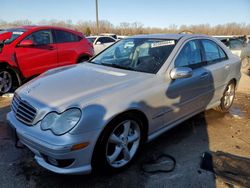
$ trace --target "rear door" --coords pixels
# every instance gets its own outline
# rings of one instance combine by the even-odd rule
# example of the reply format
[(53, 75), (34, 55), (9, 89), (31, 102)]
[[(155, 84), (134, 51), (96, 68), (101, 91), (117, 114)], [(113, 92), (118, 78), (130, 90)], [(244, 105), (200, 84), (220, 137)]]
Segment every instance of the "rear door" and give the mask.
[(24, 40), (31, 40), (33, 41), (35, 45), (33, 46), (22, 47), (16, 46), (15, 51), (18, 64), (22, 72), (25, 77), (31, 77), (31, 76), (40, 74), (52, 68), (58, 67), (57, 66), (57, 46), (54, 42), (53, 36), (51, 30), (39, 30), (27, 36)]
[(57, 43), (58, 55), (58, 66), (62, 66), (66, 65), (75, 64), (77, 61), (77, 59), (80, 54), (84, 48), (81, 43), (78, 42), (81, 40), (78, 36), (70, 32), (62, 30), (54, 30), (56, 42)]
[(221, 99), (225, 87), (228, 83), (228, 77), (230, 74), (230, 63), (228, 58), (226, 54), (220, 46), (215, 42), (211, 40), (207, 39), (202, 39), (201, 42), (203, 50), (204, 58), (206, 64), (205, 68), (211, 73), (210, 82), (209, 80), (210, 85), (210, 89), (209, 93), (213, 93), (213, 98), (210, 103), (212, 104), (213, 103)]

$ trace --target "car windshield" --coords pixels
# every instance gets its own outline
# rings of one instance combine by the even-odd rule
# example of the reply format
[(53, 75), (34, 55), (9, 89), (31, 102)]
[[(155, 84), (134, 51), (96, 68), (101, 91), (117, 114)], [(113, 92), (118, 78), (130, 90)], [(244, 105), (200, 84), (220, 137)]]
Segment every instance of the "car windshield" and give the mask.
[(94, 42), (96, 38), (97, 37), (87, 37), (87, 40), (92, 43), (94, 43)]
[(4, 44), (9, 44), (19, 37), (20, 36), (25, 32), (26, 32), (26, 30), (22, 28), (12, 28), (10, 29), (6, 29), (6, 31), (12, 32), (12, 37), (4, 42), (6, 43)]
[(161, 67), (164, 63), (172, 51), (176, 44), (176, 40), (168, 39), (161, 39), (139, 38), (129, 38), (120, 41), (115, 44), (98, 55), (89, 62), (91, 63), (123, 69), (156, 74)]

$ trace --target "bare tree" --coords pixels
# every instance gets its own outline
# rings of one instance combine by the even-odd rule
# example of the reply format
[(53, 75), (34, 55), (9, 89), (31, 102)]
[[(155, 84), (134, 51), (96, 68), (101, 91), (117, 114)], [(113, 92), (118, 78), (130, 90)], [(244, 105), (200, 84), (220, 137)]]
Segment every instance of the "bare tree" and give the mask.
[[(164, 28), (148, 27), (144, 27), (142, 23), (136, 22), (131, 23), (125, 22), (120, 23), (118, 26), (114, 26), (113, 24), (106, 20), (100, 20), (99, 23), (100, 33), (115, 33), (119, 35), (134, 35), (139, 34), (162, 33), (179, 33), (183, 31), (188, 31), (194, 33), (206, 34), (211, 35), (250, 35), (250, 24), (240, 23), (233, 23), (221, 24), (213, 26), (208, 24), (190, 25), (184, 25), (178, 26), (173, 24), (168, 27)], [(66, 20), (64, 21), (51, 19), (53, 20), (42, 20), (36, 23), (39, 25), (51, 25), (69, 28), (74, 29), (87, 35), (94, 35), (98, 33), (96, 25), (96, 22), (92, 21), (80, 21), (75, 24), (70, 20)], [(3, 21), (5, 20), (0, 20), (0, 28), (6, 28), (19, 26), (24, 25), (32, 25), (33, 23), (29, 20), (19, 20), (11, 22)]]

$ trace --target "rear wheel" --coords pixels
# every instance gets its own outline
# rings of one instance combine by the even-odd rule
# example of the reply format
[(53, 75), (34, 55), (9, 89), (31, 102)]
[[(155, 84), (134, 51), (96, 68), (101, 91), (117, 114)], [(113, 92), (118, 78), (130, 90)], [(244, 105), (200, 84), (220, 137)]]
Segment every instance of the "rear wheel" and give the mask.
[(235, 86), (236, 86), (234, 81), (230, 81), (225, 90), (221, 99), (221, 103), (220, 104), (216, 109), (221, 112), (226, 113), (224, 112), (228, 112), (228, 111), (232, 105), (235, 97)]
[(137, 118), (127, 114), (117, 119), (110, 124), (104, 132), (100, 141), (97, 146), (97, 150), (94, 156), (94, 161), (93, 159), (95, 169), (100, 167), (111, 172), (114, 172), (122, 169), (128, 166), (134, 158), (139, 150), (141, 146), (142, 142), (142, 122)]
[(14, 78), (12, 72), (10, 70), (4, 69), (0, 69), (0, 94), (4, 94), (9, 92), (12, 91), (13, 87)]

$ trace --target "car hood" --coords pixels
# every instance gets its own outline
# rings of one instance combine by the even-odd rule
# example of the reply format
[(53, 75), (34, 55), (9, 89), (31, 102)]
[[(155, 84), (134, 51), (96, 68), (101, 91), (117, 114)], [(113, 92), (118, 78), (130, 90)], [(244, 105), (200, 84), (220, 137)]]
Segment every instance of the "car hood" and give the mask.
[(45, 73), (33, 80), (24, 85), (19, 89), (17, 90), (17, 94), (23, 99), (30, 102), (43, 106), (58, 108), (63, 106), (66, 108), (70, 106), (75, 106), (80, 105), (88, 101), (97, 97), (102, 97), (106, 94), (114, 93), (117, 89), (121, 90), (137, 83), (141, 80), (145, 78), (145, 76), (151, 76), (151, 74), (130, 71), (86, 63), (77, 65), (64, 67), (51, 70)]

